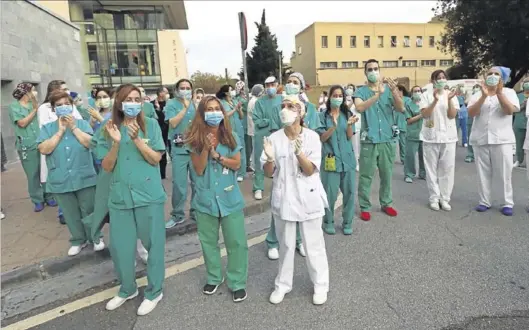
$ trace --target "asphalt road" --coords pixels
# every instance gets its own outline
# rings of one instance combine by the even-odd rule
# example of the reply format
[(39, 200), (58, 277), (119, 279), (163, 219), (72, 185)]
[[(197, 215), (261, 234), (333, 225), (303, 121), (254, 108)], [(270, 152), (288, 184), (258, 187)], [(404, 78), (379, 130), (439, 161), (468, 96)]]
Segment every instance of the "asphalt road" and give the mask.
[[(165, 281), (164, 299), (149, 316), (137, 317), (135, 312), (141, 301), (139, 297), (113, 312), (106, 312), (101, 302), (41, 325), (34, 329), (243, 329), (380, 329), (507, 330), (529, 330), (529, 216), (525, 211), (529, 193), (525, 170), (515, 169), (513, 175), (515, 198), (515, 216), (509, 218), (500, 215), (497, 205), (487, 213), (481, 214), (471, 210), (477, 201), (475, 165), (463, 163), (464, 151), (459, 149), (454, 193), (451, 212), (435, 212), (427, 209), (427, 190), (425, 180), (408, 184), (403, 181), (401, 164), (395, 165), (394, 186), (394, 205), (400, 212), (398, 218), (389, 218), (376, 210), (370, 223), (355, 220), (355, 232), (350, 238), (342, 235), (326, 236), (327, 252), (329, 257), (331, 288), (328, 302), (323, 306), (315, 306), (311, 304), (312, 288), (302, 257), (297, 256), (293, 291), (287, 295), (282, 304), (275, 306), (268, 302), (277, 270), (277, 263), (266, 258), (266, 246), (263, 242), (250, 248), (248, 290), (249, 296), (245, 302), (234, 304), (225, 285), (213, 296), (206, 296), (201, 293), (205, 275), (204, 267), (200, 266), (171, 277)], [(252, 220), (265, 227), (269, 216), (263, 215)], [(375, 206), (379, 189), (373, 189), (373, 200)], [(191, 241), (197, 238), (183, 238)]]

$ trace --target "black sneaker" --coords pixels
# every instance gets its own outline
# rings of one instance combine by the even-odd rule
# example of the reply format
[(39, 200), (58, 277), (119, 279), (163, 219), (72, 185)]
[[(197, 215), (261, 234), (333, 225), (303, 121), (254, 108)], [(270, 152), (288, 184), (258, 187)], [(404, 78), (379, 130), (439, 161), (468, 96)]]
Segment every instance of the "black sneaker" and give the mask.
[(251, 166), (247, 166), (246, 171), (246, 172), (251, 173), (249, 172), (254, 172), (254, 170)]
[(243, 301), (247, 298), (247, 294), (245, 289), (239, 289), (241, 290), (234, 291), (233, 294), (233, 301), (235, 302), (239, 302)]
[(215, 294), (215, 293), (220, 285), (220, 284), (218, 285), (206, 284), (203, 289), (203, 293), (208, 295), (212, 295)]

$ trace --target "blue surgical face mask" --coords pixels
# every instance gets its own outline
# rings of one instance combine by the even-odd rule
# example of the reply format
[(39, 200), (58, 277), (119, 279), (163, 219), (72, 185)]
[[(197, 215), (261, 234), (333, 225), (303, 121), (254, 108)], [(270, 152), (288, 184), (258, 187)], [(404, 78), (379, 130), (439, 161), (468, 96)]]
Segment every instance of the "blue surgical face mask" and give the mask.
[(446, 87), (447, 81), (446, 79), (438, 79), (435, 83), (435, 88), (438, 89), (444, 89), (445, 85)]
[(420, 92), (414, 92), (412, 95), (412, 99), (413, 101), (417, 101), (421, 100), (421, 97), (422, 93)]
[(224, 119), (224, 115), (222, 111), (208, 111), (210, 112), (205, 112), (204, 117), (205, 115), (205, 121), (207, 125), (215, 127), (220, 125), (220, 124)]
[(299, 94), (301, 88), (299, 87), (301, 86), (291, 83), (289, 83), (285, 85), (285, 91), (287, 95), (295, 95)]
[(122, 105), (122, 109), (124, 113), (127, 117), (136, 117), (141, 111), (142, 106), (141, 103), (129, 102), (123, 102)]
[(378, 71), (371, 71), (367, 73), (367, 78), (370, 83), (375, 83), (379, 80), (380, 74), (380, 72)]
[(492, 74), (488, 76), (487, 75), (486, 82), (487, 86), (495, 86), (499, 84), (500, 78), (498, 75), (494, 75)]
[(266, 92), (268, 96), (273, 96), (277, 94), (277, 89), (274, 87), (268, 87), (270, 88), (266, 88)]
[(71, 105), (60, 105), (55, 107), (55, 112), (58, 117), (66, 116), (67, 115), (71, 115), (73, 112), (73, 106)]
[(192, 96), (192, 92), (191, 90), (181, 89), (177, 91), (179, 92), (178, 93), (179, 97), (186, 100), (190, 100)]
[(331, 98), (330, 102), (331, 108), (338, 108), (342, 105), (343, 101), (343, 98)]
[(529, 91), (529, 82), (524, 82), (522, 86), (524, 87), (522, 87), (524, 91)]
[(352, 88), (348, 88), (347, 90), (346, 88), (346, 95), (348, 96), (352, 96), (354, 94), (354, 90)]

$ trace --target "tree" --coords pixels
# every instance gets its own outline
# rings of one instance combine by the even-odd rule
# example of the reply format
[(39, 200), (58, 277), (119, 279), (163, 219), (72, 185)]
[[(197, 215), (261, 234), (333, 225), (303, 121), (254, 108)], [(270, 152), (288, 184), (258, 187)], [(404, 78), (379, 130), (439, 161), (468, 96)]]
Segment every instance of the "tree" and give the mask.
[(197, 71), (191, 75), (191, 80), (195, 88), (202, 88), (206, 94), (214, 94), (219, 90), (222, 85), (226, 84), (226, 78), (222, 76), (209, 73), (204, 73), (200, 71)]
[(475, 68), (469, 66), (462, 63), (456, 63), (456, 64), (446, 70), (446, 74), (450, 80), (454, 80), (472, 78), (477, 77), (478, 73)]
[[(260, 23), (255, 22), (258, 32), (257, 36), (254, 38), (255, 44), (250, 54), (246, 53), (247, 64), (248, 82), (250, 86), (258, 83), (263, 84), (265, 80), (268, 76), (273, 75), (279, 78), (279, 62), (280, 54), (278, 50), (277, 38), (274, 33), (273, 35), (266, 23), (265, 9), (263, 11)], [(242, 71), (238, 74), (242, 80), (244, 75)], [(281, 62), (283, 59), (281, 55)]]
[(505, 85), (512, 88), (529, 70), (529, 15), (529, 0), (482, 0), (478, 1), (460, 0), (438, 0), (437, 5), (434, 10), (441, 20), (446, 24), (447, 28), (441, 39), (440, 44), (442, 50), (453, 53), (459, 60), (461, 65), (475, 72), (481, 72), (492, 65), (499, 65), (511, 68), (510, 82)]

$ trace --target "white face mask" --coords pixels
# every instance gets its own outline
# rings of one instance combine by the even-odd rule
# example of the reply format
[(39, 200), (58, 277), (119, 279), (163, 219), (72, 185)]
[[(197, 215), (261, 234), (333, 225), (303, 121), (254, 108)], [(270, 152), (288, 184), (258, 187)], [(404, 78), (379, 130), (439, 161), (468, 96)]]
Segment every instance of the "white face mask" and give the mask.
[(236, 91), (233, 90), (229, 92), (231, 97), (232, 97), (232, 98), (236, 96)]
[(286, 126), (291, 126), (296, 120), (298, 116), (298, 115), (296, 112), (292, 111), (287, 108), (283, 108), (280, 113), (280, 119), (283, 125)]

